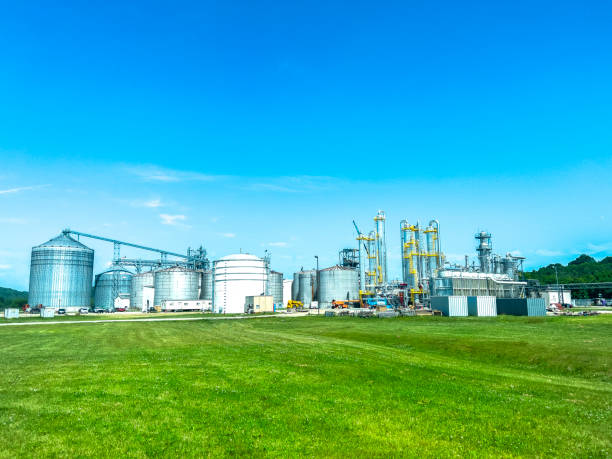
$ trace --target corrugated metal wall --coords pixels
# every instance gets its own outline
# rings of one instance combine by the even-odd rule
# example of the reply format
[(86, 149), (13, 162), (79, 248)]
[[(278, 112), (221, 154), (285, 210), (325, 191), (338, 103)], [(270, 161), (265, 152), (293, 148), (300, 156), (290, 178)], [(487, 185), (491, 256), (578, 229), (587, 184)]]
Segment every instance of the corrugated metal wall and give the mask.
[(453, 317), (468, 317), (468, 304), (466, 296), (440, 296), (431, 298), (431, 309), (441, 311), (444, 316)]
[(488, 317), (492, 317), (497, 316), (497, 312), (496, 297), (492, 296), (468, 296), (468, 314), (471, 316)]

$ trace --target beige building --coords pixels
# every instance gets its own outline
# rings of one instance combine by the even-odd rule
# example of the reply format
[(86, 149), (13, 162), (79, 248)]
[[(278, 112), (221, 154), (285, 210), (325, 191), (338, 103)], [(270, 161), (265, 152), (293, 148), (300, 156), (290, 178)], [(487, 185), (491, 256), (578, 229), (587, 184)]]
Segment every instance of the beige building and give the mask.
[(274, 304), (272, 296), (260, 296), (245, 296), (245, 312), (261, 313), (266, 312), (274, 312)]

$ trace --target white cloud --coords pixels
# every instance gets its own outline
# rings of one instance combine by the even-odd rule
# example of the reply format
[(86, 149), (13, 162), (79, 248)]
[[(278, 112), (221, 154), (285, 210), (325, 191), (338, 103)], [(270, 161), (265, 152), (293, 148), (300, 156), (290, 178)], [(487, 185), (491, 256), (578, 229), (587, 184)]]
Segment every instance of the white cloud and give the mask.
[(219, 233), (220, 236), (226, 238), (235, 238), (236, 236), (236, 234), (235, 233), (231, 233), (227, 232), (229, 233)]
[(145, 207), (154, 208), (161, 207), (162, 205), (161, 201), (159, 199), (156, 199), (145, 202), (144, 205)]
[(522, 252), (519, 250), (515, 250), (508, 252), (513, 256), (518, 257), (522, 256)]
[(130, 173), (139, 177), (145, 181), (172, 183), (174, 182), (195, 181), (212, 181), (225, 177), (223, 176), (219, 176), (203, 174), (198, 172), (176, 170), (166, 169), (151, 165), (129, 166), (125, 169)]
[(609, 243), (604, 243), (598, 244), (588, 243), (587, 246), (590, 252), (599, 252), (612, 250), (612, 242), (607, 242)]
[(0, 223), (15, 224), (26, 224), (27, 220), (22, 218), (14, 217), (7, 217), (3, 218), (0, 218)]
[(6, 264), (0, 264), (0, 270), (7, 270), (11, 268), (13, 266)]
[(268, 245), (272, 247), (288, 247), (289, 244), (286, 242), (270, 242)]
[(162, 221), (162, 224), (166, 225), (170, 225), (174, 226), (181, 225), (181, 222), (186, 220), (186, 216), (184, 215), (178, 215), (160, 214), (160, 217)]
[(550, 250), (544, 249), (539, 249), (534, 252), (538, 255), (548, 257), (559, 256), (563, 255), (563, 253), (559, 251)]
[(212, 223), (216, 223), (222, 218), (220, 217), (211, 217), (210, 220)]
[(17, 193), (23, 191), (39, 189), (45, 187), (50, 186), (47, 184), (45, 185), (30, 186), (24, 187), (18, 187), (9, 189), (1, 190), (0, 189), (0, 194), (8, 194)]
[(338, 179), (325, 176), (284, 176), (282, 177), (275, 177), (262, 179), (247, 186), (246, 189), (252, 191), (293, 193), (300, 192), (306, 192), (326, 190), (338, 183)]

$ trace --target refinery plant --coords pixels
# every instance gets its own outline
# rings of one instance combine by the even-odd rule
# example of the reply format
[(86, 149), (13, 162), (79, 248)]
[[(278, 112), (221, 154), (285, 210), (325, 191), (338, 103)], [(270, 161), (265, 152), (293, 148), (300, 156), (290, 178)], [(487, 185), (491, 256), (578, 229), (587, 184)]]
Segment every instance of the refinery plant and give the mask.
[[(526, 282), (521, 280), (523, 258), (507, 254), (503, 256), (494, 253), (491, 234), (482, 230), (475, 235), (477, 262), (470, 263), (467, 255), (463, 264), (454, 264), (447, 261), (442, 248), (440, 223), (433, 219), (426, 225), (404, 219), (400, 221), (401, 279), (391, 279), (388, 271), (387, 218), (384, 211), (378, 211), (374, 217), (371, 231), (362, 232), (354, 220), (353, 225), (356, 232), (355, 246), (339, 250), (337, 265), (320, 269), (318, 265), (312, 269), (301, 269), (285, 280), (282, 273), (271, 269), (270, 255), (266, 252), (263, 257), (245, 253), (233, 254), (210, 261), (203, 246), (195, 250), (189, 249), (183, 254), (66, 229), (58, 236), (32, 249), (29, 297), (30, 306), (75, 312), (92, 305), (96, 311), (208, 311), (218, 313), (270, 312), (286, 308), (290, 310), (350, 310), (365, 309), (388, 310), (438, 310), (448, 315), (468, 315), (468, 309), (478, 316), (491, 309), (491, 303), (526, 302)], [(81, 242), (82, 237), (113, 244), (114, 252), (110, 269), (93, 276), (94, 251)], [(156, 255), (148, 258), (129, 258), (121, 256), (121, 246), (135, 248)]]

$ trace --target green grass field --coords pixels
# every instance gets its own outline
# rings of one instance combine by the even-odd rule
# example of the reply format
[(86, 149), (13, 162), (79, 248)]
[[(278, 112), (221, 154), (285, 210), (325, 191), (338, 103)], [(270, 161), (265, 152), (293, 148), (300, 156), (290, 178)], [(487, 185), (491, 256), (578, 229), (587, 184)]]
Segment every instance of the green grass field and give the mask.
[(344, 457), (555, 456), (609, 457), (612, 453), (612, 373), (612, 316), (591, 317), (485, 318), (452, 319), (439, 317), (376, 319), (308, 317), (253, 320), (140, 323), (106, 323), (0, 327), (0, 457), (69, 456), (139, 457), (150, 456), (340, 456)]

